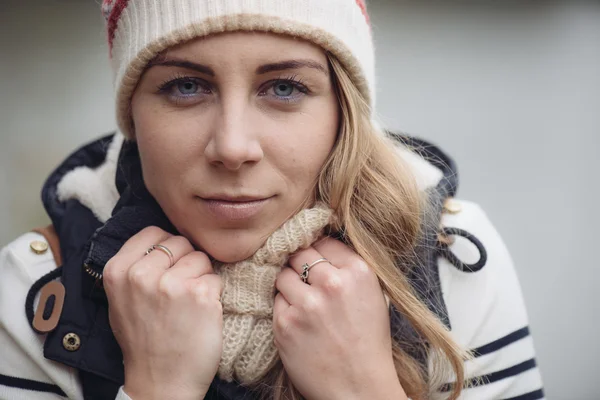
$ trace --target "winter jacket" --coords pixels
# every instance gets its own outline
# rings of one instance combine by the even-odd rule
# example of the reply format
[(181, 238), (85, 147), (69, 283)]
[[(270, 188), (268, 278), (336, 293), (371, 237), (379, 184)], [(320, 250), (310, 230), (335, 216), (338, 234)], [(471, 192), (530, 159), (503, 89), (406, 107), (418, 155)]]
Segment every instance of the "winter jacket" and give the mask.
[[(117, 134), (104, 137), (77, 150), (52, 173), (43, 188), (42, 199), (60, 240), (61, 266), (50, 251), (37, 247), (45, 238), (36, 232), (26, 233), (5, 247), (0, 256), (0, 399), (49, 399), (53, 398), (130, 400), (122, 389), (124, 378), (122, 354), (108, 324), (108, 302), (96, 275), (127, 239), (149, 224), (177, 233), (143, 184), (137, 147)], [(525, 308), (513, 262), (502, 240), (482, 210), (474, 203), (455, 199), (458, 183), (458, 175), (453, 161), (439, 149), (426, 142), (400, 135), (393, 135), (397, 140), (397, 153), (407, 161), (415, 175), (421, 190), (426, 191), (431, 204), (423, 218), (422, 233), (417, 246), (414, 265), (402, 266), (421, 298), (449, 329), (457, 343), (473, 352), (474, 358), (466, 363), (466, 370), (472, 385), (464, 391), (461, 399), (489, 400), (494, 399), (535, 400), (544, 398), (540, 374), (537, 366)], [(65, 288), (64, 303), (58, 325), (48, 333), (37, 333), (32, 327), (33, 313), (38, 309), (39, 290), (53, 280), (59, 280)], [(206, 399), (253, 399), (252, 393), (234, 382), (228, 383), (215, 378)], [(395, 309), (391, 308), (391, 334), (406, 342), (416, 342), (420, 339), (410, 325)], [(52, 299), (39, 310), (47, 318), (58, 300)], [(426, 366), (428, 361), (424, 352), (415, 352), (414, 356)]]

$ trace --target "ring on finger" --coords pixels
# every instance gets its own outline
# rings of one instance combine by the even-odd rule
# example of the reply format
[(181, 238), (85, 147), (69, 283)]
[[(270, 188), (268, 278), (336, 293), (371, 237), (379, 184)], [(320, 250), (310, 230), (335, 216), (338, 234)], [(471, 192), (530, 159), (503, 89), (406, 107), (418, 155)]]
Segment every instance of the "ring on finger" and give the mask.
[(308, 283), (308, 279), (309, 271), (312, 267), (319, 263), (324, 262), (330, 262), (325, 258), (320, 258), (309, 265), (308, 263), (303, 264), (302, 267), (302, 271), (300, 274), (301, 280), (302, 278), (303, 283)]
[(148, 249), (145, 254), (146, 255), (150, 254), (153, 251), (157, 249), (161, 251), (166, 254), (169, 258), (170, 262), (169, 268), (171, 268), (174, 264), (174, 256), (172, 252), (165, 246), (160, 244), (155, 244)]

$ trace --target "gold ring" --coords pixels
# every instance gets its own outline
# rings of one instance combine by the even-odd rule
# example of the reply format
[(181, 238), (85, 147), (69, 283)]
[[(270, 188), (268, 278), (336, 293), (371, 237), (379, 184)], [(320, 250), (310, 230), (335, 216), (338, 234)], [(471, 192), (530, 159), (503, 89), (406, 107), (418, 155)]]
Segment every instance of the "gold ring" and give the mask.
[(300, 277), (301, 277), (304, 283), (308, 283), (308, 278), (309, 270), (314, 266), (319, 263), (324, 262), (329, 262), (328, 260), (324, 258), (320, 258), (311, 264), (306, 263), (302, 265), (302, 272), (300, 273)]
[(155, 244), (146, 251), (146, 255), (150, 254), (153, 250), (157, 249), (161, 251), (166, 254), (169, 258), (170, 262), (169, 268), (171, 268), (174, 264), (174, 256), (172, 252), (165, 246), (160, 244)]

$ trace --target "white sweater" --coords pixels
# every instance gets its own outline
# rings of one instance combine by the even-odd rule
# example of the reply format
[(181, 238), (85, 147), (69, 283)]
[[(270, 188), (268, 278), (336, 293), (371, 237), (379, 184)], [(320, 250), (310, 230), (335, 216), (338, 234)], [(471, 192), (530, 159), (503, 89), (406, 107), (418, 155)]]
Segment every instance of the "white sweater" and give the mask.
[[(454, 339), (464, 348), (474, 350), (477, 357), (466, 364), (467, 376), (482, 378), (480, 385), (464, 390), (461, 400), (536, 400), (544, 398), (540, 373), (535, 363), (533, 342), (528, 329), (528, 320), (516, 272), (509, 254), (502, 240), (480, 207), (471, 202), (455, 200), (462, 210), (456, 214), (444, 214), (442, 221), (443, 225), (463, 229), (477, 237), (487, 249), (488, 261), (484, 268), (474, 273), (463, 273), (444, 259), (440, 259), (438, 265), (443, 295), (448, 312)], [(38, 256), (30, 248), (30, 242), (45, 239), (37, 233), (26, 233), (0, 251), (0, 400), (36, 400), (65, 398), (56, 393), (64, 392), (70, 399), (83, 399), (82, 390), (77, 371), (62, 364), (48, 360), (43, 355), (44, 335), (36, 334), (28, 324), (24, 306), (27, 293), (34, 282), (57, 267), (50, 251)], [(402, 154), (412, 165), (422, 189), (435, 184), (440, 177), (436, 169), (410, 154)], [(477, 249), (466, 240), (459, 237), (450, 249), (463, 261), (469, 263), (477, 261), (479, 257)], [(80, 171), (86, 182), (90, 183), (90, 174), (113, 176), (108, 167), (91, 171)], [(96, 186), (83, 190), (90, 198), (79, 198), (84, 204), (99, 199), (91, 193)], [(117, 396), (117, 400), (131, 400), (121, 389)], [(87, 205), (94, 210), (93, 204)]]

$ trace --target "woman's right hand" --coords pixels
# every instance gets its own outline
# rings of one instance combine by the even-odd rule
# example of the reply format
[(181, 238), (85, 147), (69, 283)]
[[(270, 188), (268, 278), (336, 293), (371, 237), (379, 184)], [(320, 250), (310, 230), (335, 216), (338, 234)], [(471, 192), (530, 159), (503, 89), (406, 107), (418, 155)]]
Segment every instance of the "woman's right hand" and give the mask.
[[(217, 371), (222, 351), (222, 307), (220, 300), (222, 286), (220, 278), (214, 271), (207, 255), (194, 249), (188, 240), (181, 236), (174, 236), (156, 227), (148, 227), (129, 239), (120, 250), (107, 264), (104, 270), (104, 286), (108, 298), (110, 324), (123, 353), (125, 372), (125, 391), (133, 400), (144, 399), (200, 399), (204, 397)], [(156, 244), (161, 244), (173, 252), (174, 264), (170, 269), (170, 259), (166, 253), (157, 248), (145, 256), (146, 250)]]

